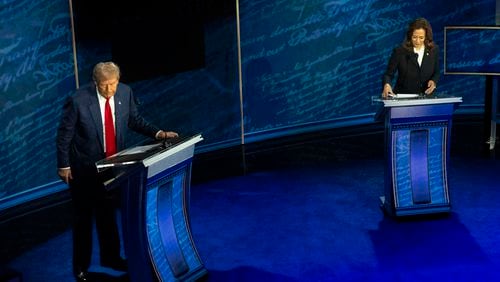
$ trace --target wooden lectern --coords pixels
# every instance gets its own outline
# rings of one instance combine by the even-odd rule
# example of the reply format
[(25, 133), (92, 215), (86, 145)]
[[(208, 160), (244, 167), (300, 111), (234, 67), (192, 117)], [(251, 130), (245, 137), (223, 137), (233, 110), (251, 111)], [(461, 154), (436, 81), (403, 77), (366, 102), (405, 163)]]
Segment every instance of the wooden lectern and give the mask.
[(122, 199), (122, 221), (125, 253), (127, 257), (130, 281), (136, 282), (163, 281), (195, 281), (204, 276), (207, 272), (198, 254), (190, 232), (189, 209), (189, 196), (192, 160), (195, 144), (203, 139), (200, 134), (183, 139), (177, 138), (170, 142), (134, 147), (95, 163), (99, 171), (112, 170), (114, 177), (105, 183), (107, 189), (121, 189)]
[(383, 104), (376, 115), (375, 120), (385, 120), (385, 195), (380, 198), (382, 206), (390, 215), (400, 216), (449, 212), (451, 207), (449, 197), (447, 171), (449, 156), (452, 121), (452, 115), (457, 105), (462, 101), (462, 97), (426, 98), (416, 95), (416, 98), (397, 98), (382, 100)]

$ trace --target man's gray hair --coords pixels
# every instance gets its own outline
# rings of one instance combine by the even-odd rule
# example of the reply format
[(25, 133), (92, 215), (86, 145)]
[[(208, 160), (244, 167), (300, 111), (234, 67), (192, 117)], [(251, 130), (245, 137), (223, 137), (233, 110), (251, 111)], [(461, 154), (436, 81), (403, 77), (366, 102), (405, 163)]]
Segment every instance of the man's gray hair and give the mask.
[(118, 65), (113, 62), (109, 61), (111, 62), (100, 62), (96, 64), (93, 70), (93, 80), (97, 83), (101, 81), (110, 79), (115, 78), (119, 79), (120, 77), (120, 69)]

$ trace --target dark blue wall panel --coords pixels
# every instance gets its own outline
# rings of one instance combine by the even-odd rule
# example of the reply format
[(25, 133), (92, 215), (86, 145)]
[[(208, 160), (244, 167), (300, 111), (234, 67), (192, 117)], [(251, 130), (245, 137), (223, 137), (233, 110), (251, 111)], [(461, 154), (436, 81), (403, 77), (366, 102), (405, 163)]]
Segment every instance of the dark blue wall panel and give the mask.
[[(196, 147), (208, 146), (212, 149), (229, 144), (239, 144), (241, 137), (240, 108), (238, 86), (236, 23), (234, 15), (205, 23), (205, 66), (197, 70), (180, 73), (132, 83), (135, 94), (141, 103), (140, 107), (145, 118), (165, 129), (175, 130), (183, 135), (202, 133), (205, 140)], [(136, 135), (137, 137), (130, 140), (132, 144), (144, 138)]]
[(55, 157), (55, 137), (61, 106), (65, 98), (75, 86), (68, 0), (17, 0), (0, 2), (0, 180), (0, 199), (8, 196), (52, 181), (57, 180)]

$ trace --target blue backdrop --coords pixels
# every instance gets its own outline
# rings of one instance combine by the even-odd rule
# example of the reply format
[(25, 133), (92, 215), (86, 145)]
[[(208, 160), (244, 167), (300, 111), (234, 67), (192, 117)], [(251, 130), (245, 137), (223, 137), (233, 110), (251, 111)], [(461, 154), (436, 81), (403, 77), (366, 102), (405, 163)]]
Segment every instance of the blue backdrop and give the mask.
[(73, 56), (68, 1), (62, 0), (18, 0), (0, 2), (0, 180), (0, 199), (56, 180), (55, 143), (56, 125), (59, 119), (61, 106), (65, 98), (75, 87)]
[[(452, 2), (431, 0), (407, 1), (387, 1), (363, 0), (359, 1), (241, 1), (241, 23), (243, 68), (244, 74), (245, 132), (266, 134), (270, 129), (281, 128), (285, 130), (326, 121), (333, 123), (350, 117), (361, 116), (376, 111), (370, 102), (370, 96), (381, 94), (381, 78), (386, 66), (391, 50), (402, 42), (409, 22), (418, 17), (426, 17), (433, 27), (434, 39), (441, 48), (442, 61), (443, 34), (445, 25), (491, 25), (495, 23), (495, 1), (456, 1)], [(484, 85), (481, 78), (442, 76), (437, 92), (463, 96), (466, 104), (482, 103), (485, 90), (470, 85)]]
[[(186, 135), (201, 132), (206, 140), (198, 147), (203, 150), (212, 150), (241, 143), (241, 113), (243, 117), (244, 136), (247, 142), (271, 137), (371, 121), (376, 106), (370, 103), (371, 96), (381, 95), (381, 77), (392, 49), (402, 42), (408, 22), (417, 17), (427, 17), (433, 26), (435, 42), (442, 47), (444, 26), (455, 25), (495, 25), (495, 0), (449, 2), (444, 0), (390, 1), (373, 0), (355, 1), (312, 1), (240, 0), (240, 17), (243, 108), (241, 112), (238, 76), (237, 18), (235, 13), (216, 13), (204, 19), (204, 38), (205, 64), (202, 68), (131, 83), (145, 117), (162, 128), (174, 130)], [(55, 134), (63, 101), (75, 87), (68, 1), (58, 0), (14, 1), (0, 1), (0, 177), (0, 198), (4, 198), (57, 180), (55, 164)], [(483, 103), (484, 89), (484, 77), (442, 75), (437, 92), (463, 96), (465, 107)], [(79, 78), (81, 84), (89, 81), (92, 66), (99, 61), (112, 59), (110, 37), (81, 41), (76, 36)], [(133, 134), (129, 145), (141, 142), (143, 138)]]
[(477, 75), (482, 75), (486, 74), (495, 75), (500, 75), (500, 26), (495, 27), (448, 27), (445, 31), (445, 47), (444, 51), (445, 55), (443, 64), (445, 73), (455, 73)]

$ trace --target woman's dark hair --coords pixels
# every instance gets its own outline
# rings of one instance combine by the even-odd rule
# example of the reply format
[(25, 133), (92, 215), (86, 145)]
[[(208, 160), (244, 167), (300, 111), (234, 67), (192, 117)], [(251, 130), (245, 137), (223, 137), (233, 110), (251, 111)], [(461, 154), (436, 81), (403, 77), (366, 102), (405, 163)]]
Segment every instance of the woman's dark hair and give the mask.
[(402, 45), (404, 48), (409, 50), (413, 50), (413, 46), (412, 41), (413, 32), (417, 29), (424, 29), (426, 34), (424, 43), (426, 49), (432, 50), (435, 46), (433, 39), (433, 35), (432, 28), (429, 22), (424, 18), (418, 18), (411, 22), (408, 26), (408, 28), (406, 33), (406, 37)]

